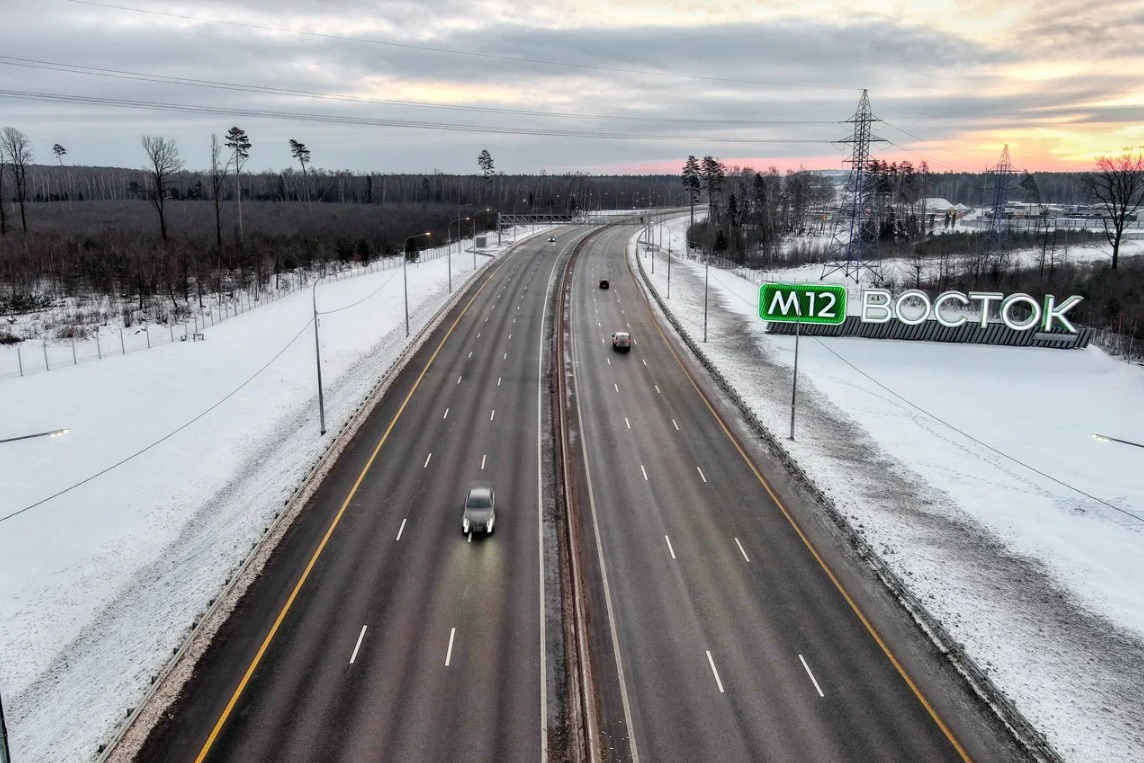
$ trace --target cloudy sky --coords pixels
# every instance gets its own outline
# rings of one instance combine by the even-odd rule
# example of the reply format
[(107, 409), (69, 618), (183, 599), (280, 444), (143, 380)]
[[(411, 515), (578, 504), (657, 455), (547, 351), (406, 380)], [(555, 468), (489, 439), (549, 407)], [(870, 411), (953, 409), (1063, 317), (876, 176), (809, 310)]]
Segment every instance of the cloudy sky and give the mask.
[(68, 163), (142, 166), (144, 132), (176, 139), (189, 168), (206, 167), (210, 135), (239, 124), (252, 137), (251, 170), (290, 166), (289, 138), (306, 143), (316, 167), (380, 172), (476, 172), (476, 155), (487, 147), (501, 172), (676, 172), (688, 154), (718, 156), (731, 166), (840, 169), (848, 147), (834, 142), (848, 136), (861, 89), (867, 88), (876, 118), (876, 157), (927, 163), (936, 170), (980, 170), (994, 163), (1007, 142), (1017, 169), (1088, 169), (1096, 155), (1144, 144), (1144, 6), (1137, 0), (1008, 0), (846, 0), (718, 0), (535, 0), (525, 3), (490, 0), (195, 0), (0, 0), (4, 44), (0, 49), (0, 124), (18, 127), (32, 139), (38, 161), (52, 160), (52, 144), (66, 146)]

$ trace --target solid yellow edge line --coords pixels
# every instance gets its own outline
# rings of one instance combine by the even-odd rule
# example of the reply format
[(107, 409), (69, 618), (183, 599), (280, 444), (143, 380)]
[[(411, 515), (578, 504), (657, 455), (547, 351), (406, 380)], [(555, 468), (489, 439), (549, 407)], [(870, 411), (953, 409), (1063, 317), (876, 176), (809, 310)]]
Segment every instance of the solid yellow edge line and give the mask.
[[(698, 385), (668, 340), (658, 322), (653, 320), (657, 331), (693, 387), (735, 448), (804, 544), (897, 671), (961, 758), (967, 763), (973, 761), (968, 753), (926, 698), (858, 605), (852, 598), (821, 555), (751, 460)], [(642, 289), (637, 289), (641, 297), (650, 310), (650, 304)], [(635, 277), (625, 251), (625, 261), (634, 282)]]
[(318, 559), (384, 444), (428, 370), (432, 365), (440, 351), (470, 307), (491, 280), (493, 275), (509, 260), (511, 256), (500, 263), (472, 297), (450, 327), (421, 372), (385, 431), (339, 510), (335, 516), (261, 645), (197, 756), (194, 763), (203, 763), (250, 679)]

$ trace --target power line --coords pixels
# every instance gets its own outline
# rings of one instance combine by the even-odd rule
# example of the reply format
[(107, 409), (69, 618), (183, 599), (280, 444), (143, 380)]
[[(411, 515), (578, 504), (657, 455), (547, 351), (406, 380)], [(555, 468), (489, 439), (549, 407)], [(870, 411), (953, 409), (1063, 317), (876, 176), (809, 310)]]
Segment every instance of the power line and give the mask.
[[(937, 149), (958, 157), (973, 162), (977, 161), (970, 157), (940, 146), (911, 133), (890, 123), (883, 119), (879, 120), (887, 126), (920, 142), (925, 143)], [(960, 165), (950, 163), (946, 165), (965, 169)], [(979, 172), (979, 170), (966, 170), (972, 172)]]
[(311, 318), (289, 342), (264, 365), (232, 391), (205, 410), (173, 431), (130, 455), (96, 473), (53, 494), (0, 518), (0, 523), (15, 517), (67, 493), (125, 464), (169, 439), (209, 414), (240, 391), (261, 374), (294, 344), (312, 323)]
[(661, 135), (481, 125), (327, 115), (309, 113), (207, 106), (121, 99), (116, 98), (10, 90), (0, 90), (0, 97), (62, 103), (72, 103), (120, 108), (254, 118), (263, 118), (363, 126), (405, 128), (459, 132), (617, 140), (669, 141), (693, 143), (746, 144), (831, 144), (829, 140), (803, 138), (757, 138), (753, 139), (715, 138), (702, 136)]
[(0, 55), (0, 65), (94, 76), (235, 91), (272, 94), (345, 102), (390, 105), (404, 107), (556, 118), (565, 118), (694, 124), (755, 125), (792, 125), (837, 124), (836, 120), (758, 120), (710, 119), (590, 114), (567, 112), (553, 112), (439, 103), (383, 99), (218, 81), (150, 74), (132, 71), (70, 64)]
[(842, 356), (817, 337), (813, 337), (820, 345), (848, 366), (879, 387), (926, 416), (992, 452), (1078, 494), (1140, 522), (1144, 523), (1144, 518), (1093, 495), (1046, 473), (1006, 453), (983, 442), (917, 405), (875, 379)]
[(207, 18), (199, 16), (138, 8), (88, 0), (67, 0), (76, 4), (126, 11), (143, 14), (265, 31), (413, 50), (519, 63), (528, 63), (548, 66), (691, 80), (778, 87), (791, 87), (846, 91), (854, 91), (860, 88), (785, 82), (730, 78), (592, 65), (560, 61), (503, 55), (407, 43), (402, 43), (345, 35), (293, 30), (250, 23)]

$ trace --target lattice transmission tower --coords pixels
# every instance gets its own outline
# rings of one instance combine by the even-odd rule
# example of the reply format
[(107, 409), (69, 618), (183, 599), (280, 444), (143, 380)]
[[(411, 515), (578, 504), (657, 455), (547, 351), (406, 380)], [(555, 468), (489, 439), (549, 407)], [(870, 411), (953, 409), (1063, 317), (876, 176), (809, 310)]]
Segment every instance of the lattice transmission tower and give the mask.
[(859, 283), (864, 272), (871, 275), (875, 283), (881, 282), (881, 256), (879, 246), (879, 213), (877, 199), (876, 178), (869, 173), (870, 145), (874, 142), (886, 142), (872, 134), (872, 123), (876, 120), (872, 112), (867, 89), (863, 90), (856, 113), (848, 122), (854, 125), (853, 136), (837, 142), (852, 145), (851, 157), (843, 162), (850, 165), (850, 171), (842, 193), (839, 212), (835, 221), (830, 256), (824, 266), (820, 280), (833, 272), (842, 271), (845, 277)]
[(1008, 223), (1006, 215), (1009, 187), (1009, 179), (1013, 172), (1007, 143), (1003, 148), (998, 164), (987, 170), (991, 177), (993, 186), (992, 203), (992, 213), (982, 246), (983, 261), (986, 267), (1002, 266), (1006, 252)]

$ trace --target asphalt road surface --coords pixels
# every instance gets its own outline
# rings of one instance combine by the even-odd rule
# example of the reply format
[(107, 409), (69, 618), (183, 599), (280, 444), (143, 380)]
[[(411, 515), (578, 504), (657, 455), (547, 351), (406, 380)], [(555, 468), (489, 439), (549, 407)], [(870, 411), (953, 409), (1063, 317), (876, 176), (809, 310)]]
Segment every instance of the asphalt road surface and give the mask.
[[(570, 425), (578, 430), (572, 455), (587, 463), (580, 470), (583, 533), (594, 598), (592, 648), (599, 685), (605, 757), (610, 760), (679, 761), (953, 761), (972, 754), (991, 760), (1021, 757), (985, 714), (950, 726), (969, 727), (970, 742), (962, 742), (925, 696), (927, 685), (914, 689), (883, 647), (769, 492), (756, 465), (749, 461), (677, 358), (686, 351), (659, 331), (652, 310), (639, 293), (623, 252), (634, 229), (612, 229), (590, 241), (576, 263), (569, 305), (573, 381), (571, 393), (579, 405)], [(630, 331), (635, 341), (630, 353), (615, 352), (610, 344), (613, 331)], [(612, 288), (599, 289), (600, 279), (609, 279)]]
[[(545, 654), (560, 629), (544, 623), (542, 561), (540, 447), (541, 364), (543, 311), (551, 308), (548, 285), (564, 253), (589, 231), (575, 228), (561, 232), (555, 244), (540, 235), (490, 266), (415, 356), (356, 436), (211, 646), (173, 710), (153, 732), (138, 759), (148, 761), (535, 761), (544, 758), (550, 712), (560, 705), (551, 688), (559, 667)], [(497, 491), (497, 523), (491, 537), (467, 537), (462, 531), (462, 502), (470, 485), (489, 484)]]

